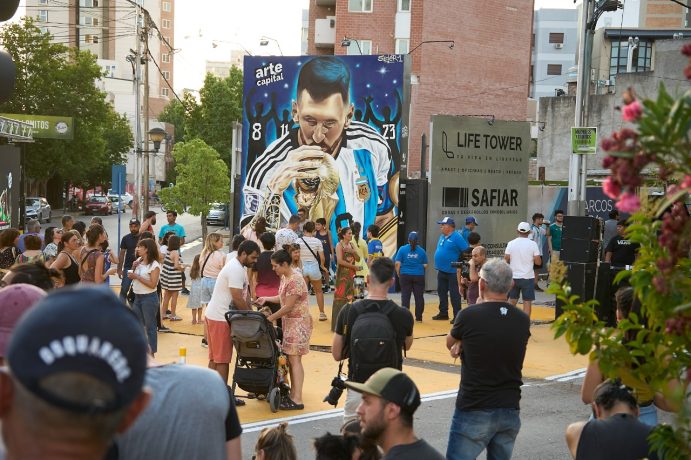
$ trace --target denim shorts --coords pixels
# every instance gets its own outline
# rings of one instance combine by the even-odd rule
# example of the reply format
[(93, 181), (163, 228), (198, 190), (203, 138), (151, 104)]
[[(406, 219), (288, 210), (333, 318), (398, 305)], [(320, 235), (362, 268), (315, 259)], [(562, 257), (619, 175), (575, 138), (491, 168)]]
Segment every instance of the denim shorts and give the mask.
[(201, 304), (207, 304), (210, 302), (216, 282), (216, 278), (203, 277), (201, 283), (201, 291), (200, 300)]
[(303, 261), (303, 276), (313, 281), (317, 281), (321, 280), (321, 272), (318, 265), (316, 261)]
[(535, 300), (535, 291), (534, 287), (535, 280), (531, 278), (532, 279), (513, 279), (514, 283), (513, 287), (509, 293), (509, 299), (519, 299), (521, 292), (523, 301), (531, 301)]

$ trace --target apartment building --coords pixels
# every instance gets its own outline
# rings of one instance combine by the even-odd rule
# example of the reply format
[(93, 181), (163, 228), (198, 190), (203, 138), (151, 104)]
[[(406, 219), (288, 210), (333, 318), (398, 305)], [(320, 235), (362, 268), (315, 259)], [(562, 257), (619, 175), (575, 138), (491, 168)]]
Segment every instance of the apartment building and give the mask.
[[(35, 18), (42, 31), (50, 33), (54, 42), (92, 52), (106, 72), (103, 89), (110, 94), (111, 100), (119, 94), (122, 84), (108, 81), (112, 79), (133, 81), (132, 50), (136, 49), (136, 13), (135, 0), (26, 0), (26, 14)], [(172, 94), (168, 87), (173, 85), (174, 77), (173, 55), (171, 51), (174, 47), (174, 0), (137, 0), (150, 14), (160, 33), (154, 31), (149, 41), (150, 52), (153, 58), (150, 62), (149, 83), (150, 92), (149, 113), (154, 119), (169, 101)], [(134, 117), (134, 106), (126, 111), (128, 116)]]
[(554, 96), (566, 91), (565, 86), (569, 69), (575, 65), (578, 48), (578, 9), (541, 9), (534, 12), (530, 81), (531, 85), (530, 97), (536, 99), (546, 96)]
[(413, 178), (420, 172), (421, 136), (429, 133), (430, 116), (434, 114), (475, 115), (491, 115), (504, 120), (526, 120), (529, 85), (533, 2), (529, 0), (466, 0), (462, 2), (451, 0), (309, 0), (308, 55), (337, 54), (408, 54), (412, 60), (411, 74), (408, 176)]

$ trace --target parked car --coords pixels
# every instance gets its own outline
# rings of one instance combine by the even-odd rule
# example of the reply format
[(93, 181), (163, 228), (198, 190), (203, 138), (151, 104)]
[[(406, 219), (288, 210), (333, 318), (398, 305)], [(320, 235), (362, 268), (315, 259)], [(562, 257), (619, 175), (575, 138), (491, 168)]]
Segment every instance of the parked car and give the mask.
[(227, 211), (227, 205), (223, 203), (214, 203), (211, 205), (211, 209), (206, 217), (207, 225), (216, 225), (225, 226), (226, 222)]
[(41, 197), (27, 197), (25, 200), (25, 213), (26, 219), (36, 219), (40, 222), (50, 222), (52, 212), (51, 207), (45, 198)]
[[(120, 195), (120, 197), (121, 201), (126, 205), (131, 207), (133, 202), (133, 196), (126, 192)], [(112, 202), (117, 204), (118, 199), (118, 195), (111, 189), (109, 189), (107, 195), (108, 197)]]
[(86, 203), (84, 211), (85, 215), (96, 214), (109, 215), (113, 213), (113, 206), (111, 200), (106, 196), (91, 196)]

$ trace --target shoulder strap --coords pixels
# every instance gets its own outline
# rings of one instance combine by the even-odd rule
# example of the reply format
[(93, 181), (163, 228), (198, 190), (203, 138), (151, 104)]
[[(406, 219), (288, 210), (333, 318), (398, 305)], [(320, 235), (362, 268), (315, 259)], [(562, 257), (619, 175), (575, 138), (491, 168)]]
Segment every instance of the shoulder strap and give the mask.
[(80, 268), (82, 267), (84, 263), (92, 253), (93, 253), (100, 250), (98, 249), (93, 249), (87, 252), (87, 253), (82, 259), (80, 263)]
[(200, 273), (202, 278), (204, 277), (204, 269), (210, 257), (215, 251), (211, 252), (206, 256), (206, 257), (202, 266), (202, 268)]
[(316, 260), (318, 264), (320, 264), (320, 260), (313, 250), (311, 248), (307, 242), (305, 241), (304, 237), (300, 237), (301, 240), (303, 241), (310, 252)]

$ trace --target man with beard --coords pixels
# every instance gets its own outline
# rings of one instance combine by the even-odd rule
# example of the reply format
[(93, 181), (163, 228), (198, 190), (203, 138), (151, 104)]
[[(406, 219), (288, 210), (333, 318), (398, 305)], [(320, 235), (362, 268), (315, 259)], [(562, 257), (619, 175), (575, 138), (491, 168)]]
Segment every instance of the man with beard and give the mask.
[(243, 222), (248, 225), (260, 215), (265, 217), (270, 228), (276, 230), (302, 207), (309, 210), (309, 221), (325, 217), (333, 235), (337, 233), (335, 216), (348, 212), (367, 229), (379, 217), (387, 214), (394, 208), (388, 192), (392, 153), (383, 137), (367, 124), (352, 120), (353, 105), (350, 101), (350, 71), (340, 59), (331, 56), (313, 58), (302, 66), (297, 83), (297, 96), (292, 105), (293, 121), (299, 125), (271, 144), (249, 169), (243, 190), (244, 200)]
[(129, 221), (129, 227), (130, 233), (124, 236), (123, 237), (120, 244), (120, 252), (118, 260), (117, 274), (122, 281), (121, 283), (120, 298), (124, 301), (132, 281), (127, 275), (127, 271), (131, 270), (133, 263), (136, 259), (136, 248), (139, 239), (140, 223), (138, 219), (134, 218)]
[(220, 272), (216, 281), (210, 302), (207, 307), (205, 315), (208, 333), (208, 346), (209, 368), (216, 370), (221, 376), (224, 382), (228, 382), (229, 366), (232, 356), (232, 344), (229, 325), (224, 316), (229, 309), (244, 310), (249, 310), (251, 306), (249, 290), (249, 283), (246, 270), (247, 267), (253, 267), (260, 252), (259, 247), (255, 241), (247, 240), (241, 243), (238, 249), (237, 257), (228, 262)]
[(376, 372), (364, 383), (358, 383), (350, 381), (345, 382), (347, 387), (362, 394), (362, 401), (358, 407), (357, 413), (360, 418), (361, 432), (363, 437), (374, 441), (380, 446), (384, 453), (383, 460), (391, 459), (404, 460), (435, 460), (445, 458), (425, 441), (417, 437), (413, 428), (413, 415), (421, 402), (420, 393), (414, 382), (404, 373), (392, 368), (383, 368)]

